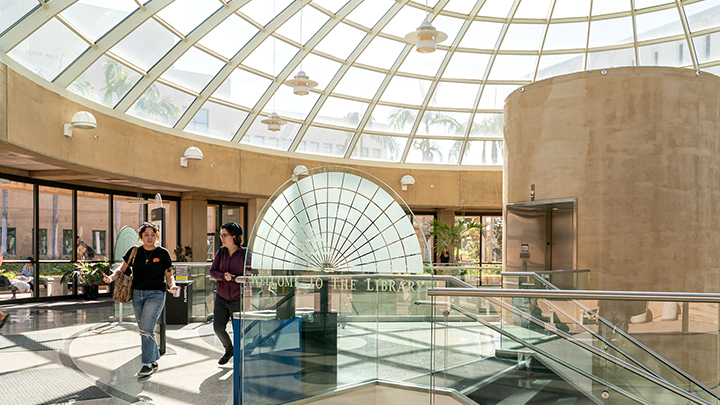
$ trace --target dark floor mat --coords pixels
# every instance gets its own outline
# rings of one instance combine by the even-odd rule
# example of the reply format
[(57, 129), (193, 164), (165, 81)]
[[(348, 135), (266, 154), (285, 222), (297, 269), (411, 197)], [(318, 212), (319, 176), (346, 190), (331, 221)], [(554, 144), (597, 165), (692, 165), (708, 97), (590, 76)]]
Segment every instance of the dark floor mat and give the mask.
[(30, 336), (26, 335), (0, 335), (0, 353), (27, 351), (35, 351), (58, 350), (62, 349), (63, 337), (61, 334), (34, 334)]
[(71, 400), (79, 401), (111, 397), (80, 374), (69, 368), (45, 368), (43, 369), (23, 370), (19, 371), (0, 373), (0, 392), (2, 392), (2, 405), (22, 405), (67, 403)]

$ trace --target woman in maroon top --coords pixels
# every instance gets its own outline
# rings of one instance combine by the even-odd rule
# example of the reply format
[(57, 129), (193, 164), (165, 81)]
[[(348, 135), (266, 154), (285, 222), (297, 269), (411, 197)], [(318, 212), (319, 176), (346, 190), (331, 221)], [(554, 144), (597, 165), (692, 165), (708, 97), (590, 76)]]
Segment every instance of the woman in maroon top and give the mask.
[[(222, 365), (227, 363), (233, 355), (233, 343), (226, 330), (227, 324), (234, 312), (241, 312), (242, 284), (236, 283), (235, 278), (245, 274), (245, 268), (250, 266), (249, 254), (246, 248), (242, 246), (243, 238), (243, 228), (235, 222), (228, 222), (221, 226), (220, 235), (222, 246), (216, 254), (209, 272), (211, 277), (218, 281), (214, 306), (214, 321), (213, 325), (215, 333), (223, 345), (226, 353), (219, 359), (218, 364)], [(244, 257), (248, 254), (247, 263)]]

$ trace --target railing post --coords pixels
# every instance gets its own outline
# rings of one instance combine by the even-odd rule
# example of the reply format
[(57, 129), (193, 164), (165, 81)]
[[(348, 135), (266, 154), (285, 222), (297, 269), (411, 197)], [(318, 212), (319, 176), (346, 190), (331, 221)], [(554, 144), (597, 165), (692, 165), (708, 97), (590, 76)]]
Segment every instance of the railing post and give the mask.
[(233, 352), (233, 405), (242, 405), (242, 392), (241, 388), (242, 374), (242, 359), (240, 358), (243, 351), (241, 349), (243, 331), (241, 312), (234, 312), (233, 315)]

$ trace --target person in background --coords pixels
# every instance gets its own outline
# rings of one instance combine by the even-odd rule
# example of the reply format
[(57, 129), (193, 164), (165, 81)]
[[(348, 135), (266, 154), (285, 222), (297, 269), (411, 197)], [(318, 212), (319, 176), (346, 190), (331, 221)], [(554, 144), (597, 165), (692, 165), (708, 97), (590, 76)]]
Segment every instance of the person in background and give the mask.
[(30, 285), (31, 291), (33, 288), (34, 277), (33, 264), (32, 262), (33, 258), (31, 257), (27, 257), (26, 260), (31, 261), (24, 265), (20, 276), (16, 277), (20, 280), (26, 282)]
[(446, 250), (444, 250), (442, 254), (440, 256), (440, 263), (449, 263), (450, 257), (449, 252)]
[(224, 354), (217, 363), (224, 366), (233, 356), (233, 343), (226, 329), (233, 312), (241, 312), (242, 292), (243, 285), (236, 282), (236, 277), (245, 275), (246, 267), (249, 272), (250, 262), (250, 256), (246, 248), (242, 246), (243, 238), (243, 229), (237, 222), (229, 222), (221, 225), (220, 237), (222, 246), (216, 253), (209, 272), (211, 277), (218, 281), (214, 305), (214, 315), (213, 326), (215, 333), (221, 342), (225, 350)]
[(134, 259), (131, 259), (134, 247), (127, 251), (123, 258), (124, 262), (121, 267), (110, 275), (103, 275), (104, 281), (109, 283), (119, 278), (122, 272), (129, 274), (129, 262), (132, 262), (133, 287), (132, 302), (133, 308), (140, 332), (141, 340), (141, 358), (142, 366), (137, 375), (141, 377), (149, 376), (159, 369), (157, 361), (160, 357), (159, 349), (155, 338), (154, 329), (165, 305), (165, 291), (173, 293), (180, 289), (175, 283), (172, 271), (172, 260), (169, 253), (165, 248), (156, 246), (157, 236), (159, 229), (157, 225), (148, 222), (141, 224), (138, 233), (143, 244), (137, 248)]
[[(0, 311), (0, 328), (2, 328), (5, 324), (9, 318), (9, 314), (8, 314), (4, 312)], [(0, 256), (0, 266), (2, 265), (3, 257), (1, 253)]]

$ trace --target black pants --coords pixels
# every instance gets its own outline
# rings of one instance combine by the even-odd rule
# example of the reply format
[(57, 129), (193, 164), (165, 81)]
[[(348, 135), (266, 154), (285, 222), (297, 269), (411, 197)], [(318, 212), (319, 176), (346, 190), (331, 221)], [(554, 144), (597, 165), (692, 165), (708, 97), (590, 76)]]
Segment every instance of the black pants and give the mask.
[(228, 301), (216, 294), (214, 305), (214, 316), (213, 327), (215, 333), (221, 342), (225, 349), (226, 353), (233, 353), (233, 344), (231, 339), (226, 330), (227, 323), (232, 317), (233, 312), (240, 312), (241, 308), (241, 300)]

